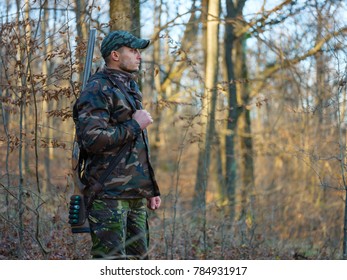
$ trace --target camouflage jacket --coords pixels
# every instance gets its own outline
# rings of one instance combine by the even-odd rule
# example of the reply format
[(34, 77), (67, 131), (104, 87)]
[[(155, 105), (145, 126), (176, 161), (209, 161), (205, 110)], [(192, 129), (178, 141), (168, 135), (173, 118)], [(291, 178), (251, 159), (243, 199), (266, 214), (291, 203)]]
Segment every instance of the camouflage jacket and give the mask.
[(84, 178), (90, 184), (95, 183), (106, 169), (113, 157), (128, 140), (132, 142), (131, 148), (124, 156), (105, 181), (102, 191), (98, 196), (102, 198), (127, 199), (146, 197), (151, 197), (160, 195), (159, 190), (150, 161), (149, 147), (146, 129), (142, 131), (138, 123), (132, 118), (133, 110), (125, 96), (120, 89), (116, 87), (115, 78), (122, 83), (138, 109), (142, 108), (142, 95), (137, 85), (129, 74), (105, 67), (99, 72), (91, 76), (85, 88), (76, 102), (74, 109), (77, 116), (75, 119), (77, 138), (88, 154), (84, 173)]

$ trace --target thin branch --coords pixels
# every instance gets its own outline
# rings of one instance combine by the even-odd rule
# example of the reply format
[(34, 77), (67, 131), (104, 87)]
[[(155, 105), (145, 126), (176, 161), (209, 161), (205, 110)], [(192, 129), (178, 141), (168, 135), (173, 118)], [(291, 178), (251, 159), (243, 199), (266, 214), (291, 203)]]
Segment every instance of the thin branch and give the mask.
[(325, 43), (326, 43), (330, 40), (336, 36), (347, 32), (347, 27), (343, 27), (337, 31), (330, 33), (319, 41), (309, 50), (305, 54), (295, 57), (291, 59), (284, 59), (273, 65), (267, 68), (262, 72), (257, 75), (260, 77), (253, 81), (258, 81), (259, 83), (252, 89), (251, 96), (256, 96), (265, 84), (267, 79), (274, 75), (277, 71), (289, 68), (295, 65), (309, 57), (313, 56), (321, 50)]

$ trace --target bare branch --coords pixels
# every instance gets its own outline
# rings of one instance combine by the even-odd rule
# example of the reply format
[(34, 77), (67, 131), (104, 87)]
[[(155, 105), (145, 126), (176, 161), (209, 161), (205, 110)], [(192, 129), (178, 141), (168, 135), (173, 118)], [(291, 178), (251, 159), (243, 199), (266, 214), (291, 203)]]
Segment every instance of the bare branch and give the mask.
[(251, 96), (255, 96), (265, 84), (267, 79), (273, 75), (279, 70), (288, 68), (314, 55), (320, 51), (324, 45), (326, 43), (333, 38), (337, 36), (347, 32), (347, 27), (344, 27), (336, 31), (330, 33), (319, 41), (309, 50), (304, 54), (300, 56), (295, 57), (291, 59), (284, 59), (267, 68), (261, 73), (259, 73), (257, 80), (260, 83), (254, 87), (252, 91)]

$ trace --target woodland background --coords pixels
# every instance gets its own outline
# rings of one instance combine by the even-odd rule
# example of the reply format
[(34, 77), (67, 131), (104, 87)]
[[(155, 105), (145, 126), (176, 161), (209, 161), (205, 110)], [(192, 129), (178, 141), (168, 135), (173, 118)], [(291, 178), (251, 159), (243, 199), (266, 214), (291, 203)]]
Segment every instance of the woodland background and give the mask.
[(150, 214), (151, 232), (151, 259), (346, 259), (346, 198), (347, 68), (347, 6), (345, 1), (333, 0), (282, 1), (252, 0), (126, 0), (120, 1), (88, 0), (0, 0), (0, 107), (0, 259), (89, 259), (90, 238), (86, 235), (72, 235), (67, 221), (69, 197), (73, 190), (71, 179), (71, 153), (74, 131), (71, 115), (73, 104), (80, 92), (89, 28), (97, 28), (97, 33), (92, 72), (103, 65), (99, 50), (102, 39), (110, 30), (123, 29), (152, 40), (151, 46), (144, 51), (140, 79), (146, 107), (155, 120), (149, 129), (152, 157), (162, 194), (162, 208)]

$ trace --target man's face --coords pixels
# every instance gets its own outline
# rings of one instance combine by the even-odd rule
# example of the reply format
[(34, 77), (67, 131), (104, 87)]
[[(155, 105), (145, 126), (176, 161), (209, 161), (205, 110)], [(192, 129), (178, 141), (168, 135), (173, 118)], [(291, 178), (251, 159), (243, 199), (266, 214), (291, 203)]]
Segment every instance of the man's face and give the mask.
[(124, 46), (117, 50), (119, 54), (118, 68), (123, 71), (131, 73), (139, 71), (141, 60), (141, 55), (138, 49), (129, 48), (129, 47)]

